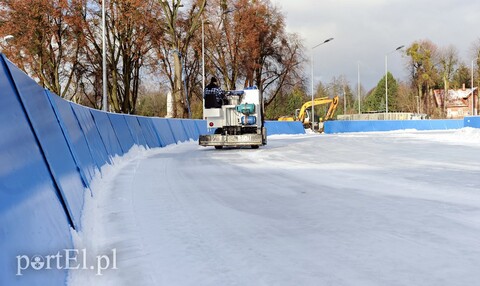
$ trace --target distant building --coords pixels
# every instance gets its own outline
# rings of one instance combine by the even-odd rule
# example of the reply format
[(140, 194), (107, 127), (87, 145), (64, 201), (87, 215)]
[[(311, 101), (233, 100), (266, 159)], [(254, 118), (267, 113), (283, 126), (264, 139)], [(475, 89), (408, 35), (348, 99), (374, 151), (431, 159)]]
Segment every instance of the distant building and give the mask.
[(341, 115), (341, 114), (337, 115), (337, 120), (417, 120), (428, 119), (427, 114), (423, 114), (403, 112), (392, 112), (386, 113), (382, 112), (382, 113), (367, 112), (360, 114), (345, 114)]
[(446, 117), (452, 119), (457, 119), (472, 115), (472, 97), (473, 95), (475, 109), (475, 113), (477, 113), (478, 91), (477, 87), (467, 89), (464, 84), (463, 89), (454, 90), (450, 89), (445, 97), (445, 90), (434, 90), (434, 95), (436, 106), (443, 109), (445, 103)]

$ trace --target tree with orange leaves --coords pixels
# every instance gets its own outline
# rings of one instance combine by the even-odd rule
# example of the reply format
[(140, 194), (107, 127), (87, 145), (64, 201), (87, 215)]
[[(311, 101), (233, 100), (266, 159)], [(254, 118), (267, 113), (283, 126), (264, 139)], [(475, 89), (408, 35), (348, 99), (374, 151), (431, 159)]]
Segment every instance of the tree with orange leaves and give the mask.
[[(239, 86), (257, 85), (263, 92), (267, 92), (268, 104), (280, 91), (301, 81), (299, 66), (302, 61), (301, 46), (297, 38), (285, 32), (283, 15), (267, 0), (250, 1), (244, 0), (212, 0), (210, 5), (206, 7), (206, 0), (183, 1), (179, 0), (105, 0), (107, 8), (106, 26), (107, 34), (107, 63), (108, 95), (111, 111), (126, 113), (135, 113), (142, 77), (148, 72), (147, 67), (164, 71), (159, 76), (168, 83), (174, 94), (176, 117), (186, 117), (190, 102), (194, 101), (197, 117), (201, 108), (202, 97), (201, 80), (201, 23), (205, 22), (206, 64), (208, 74), (220, 76), (228, 89), (235, 89)], [(93, 0), (5, 0), (0, 5), (0, 35), (12, 34), (15, 38), (4, 51), (10, 59), (44, 86), (63, 97), (97, 108), (102, 108), (102, 78), (101, 3)]]
[[(10, 59), (27, 73), (38, 80), (41, 85), (63, 97), (101, 109), (102, 64), (101, 14), (99, 1), (84, 0), (35, 0), (31, 1), (21, 0), (5, 0), (0, 10), (0, 34), (12, 34), (14, 39), (5, 51)], [(110, 110), (125, 113), (135, 113), (136, 104), (141, 80), (140, 74), (152, 47), (152, 30), (160, 17), (160, 10), (156, 0), (112, 0), (107, 3), (107, 67)]]
[(208, 25), (206, 38), (208, 42), (207, 46), (212, 48), (206, 53), (213, 64), (214, 71), (218, 71), (223, 77), (228, 89), (236, 89), (239, 83), (245, 87), (255, 85), (267, 96), (266, 106), (273, 101), (276, 96), (287, 87), (292, 87), (302, 83), (301, 65), (304, 61), (303, 52), (303, 47), (295, 34), (288, 34), (285, 30), (284, 17), (282, 13), (267, 0), (252, 1), (248, 0), (217, 0), (218, 4), (207, 7), (211, 19), (215, 19), (215, 24)]
[(9, 47), (4, 50), (5, 54), (18, 66), (38, 80), (41, 85), (61, 96), (70, 99), (77, 99), (72, 95), (76, 95), (75, 74), (78, 66), (80, 54), (85, 42), (81, 28), (82, 15), (84, 14), (84, 7), (81, 0), (58, 0), (54, 1), (46, 0), (27, 1), (23, 0), (4, 0), (0, 8), (0, 35), (13, 35), (14, 39), (9, 43)]

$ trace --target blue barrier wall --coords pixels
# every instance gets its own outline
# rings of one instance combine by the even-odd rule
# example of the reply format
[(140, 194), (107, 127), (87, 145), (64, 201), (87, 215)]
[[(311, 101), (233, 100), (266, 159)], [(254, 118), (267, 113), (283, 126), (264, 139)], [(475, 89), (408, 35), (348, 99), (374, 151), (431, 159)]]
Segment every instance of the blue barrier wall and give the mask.
[(171, 129), (170, 123), (168, 119), (160, 118), (153, 118), (152, 121), (153, 126), (156, 132), (158, 138), (162, 148), (168, 145), (176, 143), (176, 142), (175, 138)]
[[(6, 65), (6, 60), (1, 54), (0, 61), (0, 103), (3, 108), (0, 117), (0, 183), (0, 285), (64, 285), (68, 274), (65, 270), (49, 271), (42, 271), (26, 270), (23, 276), (17, 276), (17, 256), (26, 256), (56, 254), (58, 250), (73, 247), (70, 232), (70, 225), (69, 216), (63, 204), (63, 198), (58, 189), (47, 160), (22, 103), (10, 72)], [(77, 177), (75, 187), (80, 183)], [(54, 138), (58, 135), (52, 131)], [(44, 136), (51, 136), (47, 132)]]
[(0, 285), (65, 285), (68, 274), (67, 270), (54, 270), (36, 271), (30, 267), (18, 275), (17, 256), (21, 258), (22, 265), (27, 265), (27, 259), (46, 257), (74, 247), (71, 235), (72, 227), (77, 231), (81, 229), (80, 221), (85, 193), (91, 195), (88, 186), (95, 175), (106, 164), (111, 163), (112, 156), (123, 155), (135, 144), (148, 148), (164, 146), (193, 139), (196, 140), (205, 127), (205, 121), (151, 118), (105, 113), (68, 102), (40, 87), (31, 79), (1, 55), (0, 60), (0, 103), (4, 109), (0, 114), (0, 161), (0, 275)]
[(269, 135), (286, 134), (304, 134), (305, 130), (302, 123), (299, 121), (290, 121), (292, 122), (284, 121), (265, 121), (265, 126), (267, 130), (267, 134)]
[(90, 150), (87, 140), (77, 119), (71, 107), (69, 102), (62, 99), (58, 96), (47, 91), (47, 93), (60, 125), (65, 134), (68, 144), (74, 148), (71, 148), (72, 154), (77, 162), (82, 176), (86, 182), (90, 182), (98, 169), (98, 165)]
[(173, 119), (168, 119), (173, 135), (174, 139), (175, 139), (175, 143), (182, 142), (189, 140), (189, 138), (187, 134), (183, 124), (182, 123), (182, 119), (175, 119), (171, 118)]
[(155, 129), (153, 125), (152, 118), (145, 117), (141, 116), (137, 116), (138, 123), (139, 123), (145, 138), (147, 144), (150, 148), (161, 147), (161, 144), (156, 134)]
[(109, 113), (108, 116), (113, 128), (114, 132), (115, 133), (117, 137), (121, 147), (124, 153), (127, 153), (130, 149), (135, 143), (134, 139), (123, 115)]
[(200, 135), (200, 133), (195, 121), (190, 120), (186, 119), (180, 119), (180, 120), (188, 138), (194, 138), (198, 139)]
[(480, 128), (480, 116), (469, 116), (464, 118), (464, 127)]
[(324, 123), (324, 132), (328, 134), (338, 133), (353, 132), (387, 131), (411, 129), (422, 130), (439, 130), (458, 129), (464, 127), (464, 120), (411, 120), (385, 121), (381, 120), (361, 121), (338, 121), (328, 121)]
[(208, 130), (207, 129), (207, 122), (204, 120), (196, 120), (194, 121), (196, 125), (199, 132), (199, 134), (207, 134)]
[(87, 145), (90, 151), (90, 152), (96, 163), (97, 168), (99, 169), (105, 164), (110, 162), (105, 145), (98, 131), (98, 129), (92, 116), (89, 110), (77, 104), (70, 103), (71, 108), (73, 111), (80, 126), (88, 144)]
[(65, 207), (72, 222), (74, 227), (80, 227), (81, 212), (84, 198), (83, 190), (87, 185), (82, 179), (77, 167), (77, 163), (72, 154), (63, 132), (50, 102), (43, 88), (36, 84), (36, 82), (11, 63), (7, 61), (7, 66), (15, 88), (17, 95), (21, 102), (46, 159), (56, 185), (61, 195), (62, 203)]
[(113, 126), (111, 122), (107, 113), (96, 110), (90, 109), (90, 112), (94, 120), (106, 149), (109, 156), (112, 157), (116, 156), (120, 156), (124, 154), (118, 138), (114, 131)]
[(136, 117), (136, 116), (127, 115), (123, 115), (123, 118), (124, 117), (131, 134), (134, 141), (134, 144), (143, 146), (147, 146), (147, 143), (141, 127)]

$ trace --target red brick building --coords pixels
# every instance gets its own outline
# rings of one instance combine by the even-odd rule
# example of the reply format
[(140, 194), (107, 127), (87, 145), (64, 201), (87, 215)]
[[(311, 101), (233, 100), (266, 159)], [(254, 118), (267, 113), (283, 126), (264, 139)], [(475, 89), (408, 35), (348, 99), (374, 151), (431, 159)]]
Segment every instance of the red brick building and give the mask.
[(464, 88), (456, 90), (449, 90), (447, 95), (445, 96), (445, 90), (434, 90), (434, 94), (435, 102), (437, 107), (443, 108), (443, 104), (445, 104), (446, 114), (447, 118), (457, 119), (472, 115), (472, 104), (474, 107), (474, 113), (478, 114), (477, 110), (478, 100), (478, 88), (476, 87), (473, 88), (473, 93), (471, 88)]

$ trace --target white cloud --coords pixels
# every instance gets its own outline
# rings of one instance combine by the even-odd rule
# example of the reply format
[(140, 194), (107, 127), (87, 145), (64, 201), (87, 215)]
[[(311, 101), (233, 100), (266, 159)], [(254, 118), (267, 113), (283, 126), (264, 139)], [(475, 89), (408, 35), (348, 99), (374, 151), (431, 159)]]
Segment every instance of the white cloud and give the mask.
[[(333, 41), (315, 51), (315, 78), (329, 81), (331, 77), (345, 74), (351, 83), (357, 83), (357, 61), (361, 62), (362, 83), (367, 89), (373, 87), (384, 74), (385, 70), (384, 64), (385, 54), (401, 45), (409, 45), (416, 40), (429, 39), (440, 47), (453, 45), (458, 49), (463, 60), (469, 63), (471, 46), (480, 36), (478, 29), (480, 25), (480, 1), (469, 0), (465, 1), (441, 0), (436, 2), (421, 0), (370, 0), (366, 1), (344, 0), (337, 1), (331, 0), (325, 1), (303, 0), (271, 0), (285, 12), (288, 31), (300, 34), (304, 41), (306, 47), (312, 47), (327, 38), (334, 37)], [(396, 78), (406, 79), (408, 74), (404, 67), (404, 61), (400, 55), (393, 54), (388, 57), (389, 68)]]

